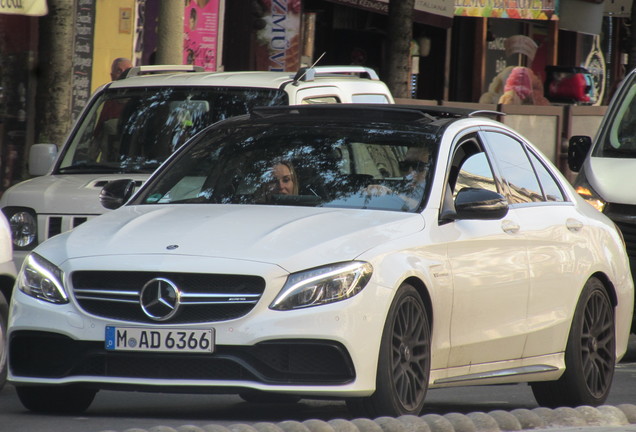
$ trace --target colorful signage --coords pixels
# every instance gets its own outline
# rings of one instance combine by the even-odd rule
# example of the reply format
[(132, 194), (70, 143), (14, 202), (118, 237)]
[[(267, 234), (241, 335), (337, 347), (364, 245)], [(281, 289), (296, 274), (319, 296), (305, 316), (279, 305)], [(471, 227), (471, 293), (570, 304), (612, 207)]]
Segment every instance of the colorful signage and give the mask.
[(0, 0), (0, 14), (14, 14), (34, 16), (43, 16), (47, 14), (48, 10), (46, 0)]
[(191, 0), (186, 2), (184, 18), (184, 43), (183, 64), (190, 64), (202, 66), (208, 71), (216, 71), (217, 67), (217, 50), (219, 27), (219, 0)]
[(256, 69), (267, 71), (297, 71), (300, 65), (301, 47), (300, 26), (301, 0), (257, 0), (260, 6), (257, 22), (255, 56)]
[(540, 20), (557, 20), (558, 4), (559, 0), (455, 0), (455, 16), (462, 16), (484, 17), (495, 18), (510, 18)]

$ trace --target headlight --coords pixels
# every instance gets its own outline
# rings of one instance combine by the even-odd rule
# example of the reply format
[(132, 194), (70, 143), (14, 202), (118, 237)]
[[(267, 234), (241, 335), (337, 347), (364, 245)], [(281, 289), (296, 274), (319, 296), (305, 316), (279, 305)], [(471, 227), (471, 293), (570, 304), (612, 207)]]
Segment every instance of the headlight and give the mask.
[(20, 290), (26, 294), (39, 299), (53, 303), (59, 304), (68, 303), (68, 297), (63, 286), (63, 273), (59, 268), (42, 257), (34, 253), (32, 253), (26, 258), (17, 281), (17, 285)]
[(574, 183), (574, 187), (577, 193), (587, 201), (591, 205), (602, 213), (607, 203), (594, 191), (594, 190), (587, 180), (586, 175), (584, 169), (582, 169), (576, 179)]
[(372, 274), (372, 266), (367, 262), (352, 262), (340, 263), (296, 273), (290, 275), (281, 291), (269, 307), (275, 310), (288, 310), (315, 306), (340, 301), (354, 296), (366, 286)]
[(33, 249), (37, 243), (37, 220), (34, 212), (29, 209), (23, 208), (5, 208), (4, 211), (10, 225), (14, 249), (23, 250)]
[(607, 203), (593, 190), (589, 184), (585, 184), (576, 186), (576, 192), (580, 195), (591, 205), (602, 213)]

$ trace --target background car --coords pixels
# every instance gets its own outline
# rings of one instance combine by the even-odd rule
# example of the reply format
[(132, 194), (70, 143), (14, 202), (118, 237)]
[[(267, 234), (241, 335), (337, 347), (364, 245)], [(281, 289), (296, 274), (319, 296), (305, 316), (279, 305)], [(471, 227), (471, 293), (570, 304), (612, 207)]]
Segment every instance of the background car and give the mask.
[[(585, 200), (616, 223), (625, 238), (633, 276), (636, 268), (636, 192), (633, 188), (624, 186), (636, 182), (636, 69), (626, 76), (612, 99), (594, 140), (588, 136), (573, 136), (570, 140), (568, 155), (568, 164), (570, 169), (578, 174), (574, 182), (575, 189)], [(636, 313), (632, 325), (632, 333), (636, 333)]]
[(100, 196), (108, 208), (121, 207), (43, 243), (27, 257), (16, 286), (9, 326), (9, 375), (24, 406), (33, 411), (77, 412), (86, 409), (99, 389), (238, 393), (248, 400), (271, 396), (344, 398), (353, 412), (368, 416), (418, 414), (423, 408), (427, 389), (451, 386), (529, 382), (537, 401), (544, 406), (602, 405), (610, 390), (615, 364), (627, 350), (634, 289), (623, 239), (612, 221), (585, 203), (546, 158), (514, 131), (498, 122), (453, 109), (344, 105), (259, 108), (206, 129), (172, 155), (133, 197), (134, 179), (106, 184)]
[(178, 147), (203, 128), (228, 117), (246, 113), (254, 106), (338, 103), (392, 103), (393, 99), (387, 87), (372, 69), (360, 66), (328, 66), (300, 69), (296, 74), (284, 72), (203, 72), (201, 67), (156, 65), (130, 68), (125, 79), (111, 82), (97, 90), (78, 119), (66, 142), (58, 152), (57, 144), (37, 144), (31, 147), (28, 164), (31, 176), (39, 176), (18, 184), (5, 191), (0, 199), (0, 206), (12, 226), (14, 255), (18, 267), (27, 254), (39, 243), (55, 235), (73, 228), (106, 211), (98, 202), (99, 190), (109, 181), (124, 178), (134, 178), (138, 187)]

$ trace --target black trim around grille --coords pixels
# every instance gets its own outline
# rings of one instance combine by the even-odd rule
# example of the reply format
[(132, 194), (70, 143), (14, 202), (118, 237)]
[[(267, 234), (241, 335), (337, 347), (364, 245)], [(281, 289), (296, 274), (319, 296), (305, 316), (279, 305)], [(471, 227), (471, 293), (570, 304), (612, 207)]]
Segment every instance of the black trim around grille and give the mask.
[(63, 378), (78, 376), (124, 378), (252, 381), (275, 385), (337, 385), (349, 383), (356, 377), (350, 356), (342, 344), (327, 340), (275, 340), (259, 343), (253, 346), (217, 346), (214, 354), (190, 354), (113, 352), (105, 350), (102, 342), (75, 341), (66, 336), (54, 333), (30, 331), (18, 331), (11, 334), (9, 356), (9, 367), (16, 377)]
[[(73, 294), (80, 307), (89, 314), (109, 319), (141, 323), (157, 323), (144, 314), (139, 304), (139, 297), (142, 287), (153, 278), (163, 278), (168, 279), (178, 286), (182, 293), (183, 298), (179, 313), (161, 324), (174, 324), (215, 322), (233, 319), (243, 316), (253, 309), (265, 289), (265, 280), (259, 276), (243, 275), (184, 273), (170, 272), (102, 271), (75, 271), (71, 275)], [(210, 299), (210, 295), (219, 296)]]

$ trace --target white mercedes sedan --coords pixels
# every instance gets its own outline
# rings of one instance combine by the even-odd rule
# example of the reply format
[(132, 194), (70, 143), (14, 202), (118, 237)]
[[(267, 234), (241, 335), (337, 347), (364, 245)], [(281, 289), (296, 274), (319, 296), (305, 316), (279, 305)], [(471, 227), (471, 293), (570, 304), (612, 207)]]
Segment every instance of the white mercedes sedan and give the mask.
[(634, 288), (622, 235), (611, 221), (580, 198), (549, 160), (515, 131), (480, 114), (437, 107), (334, 105), (260, 108), (206, 128), (173, 154), (136, 193), (134, 179), (107, 183), (101, 194), (102, 205), (114, 210), (42, 243), (28, 255), (19, 273), (11, 303), (8, 337), (9, 378), (25, 408), (39, 412), (80, 412), (88, 408), (98, 390), (146, 391), (237, 394), (251, 402), (319, 398), (344, 398), (355, 415), (392, 416), (421, 413), (428, 388), (528, 382), (539, 404), (549, 407), (602, 404), (608, 396), (616, 364), (626, 352), (634, 301)]

